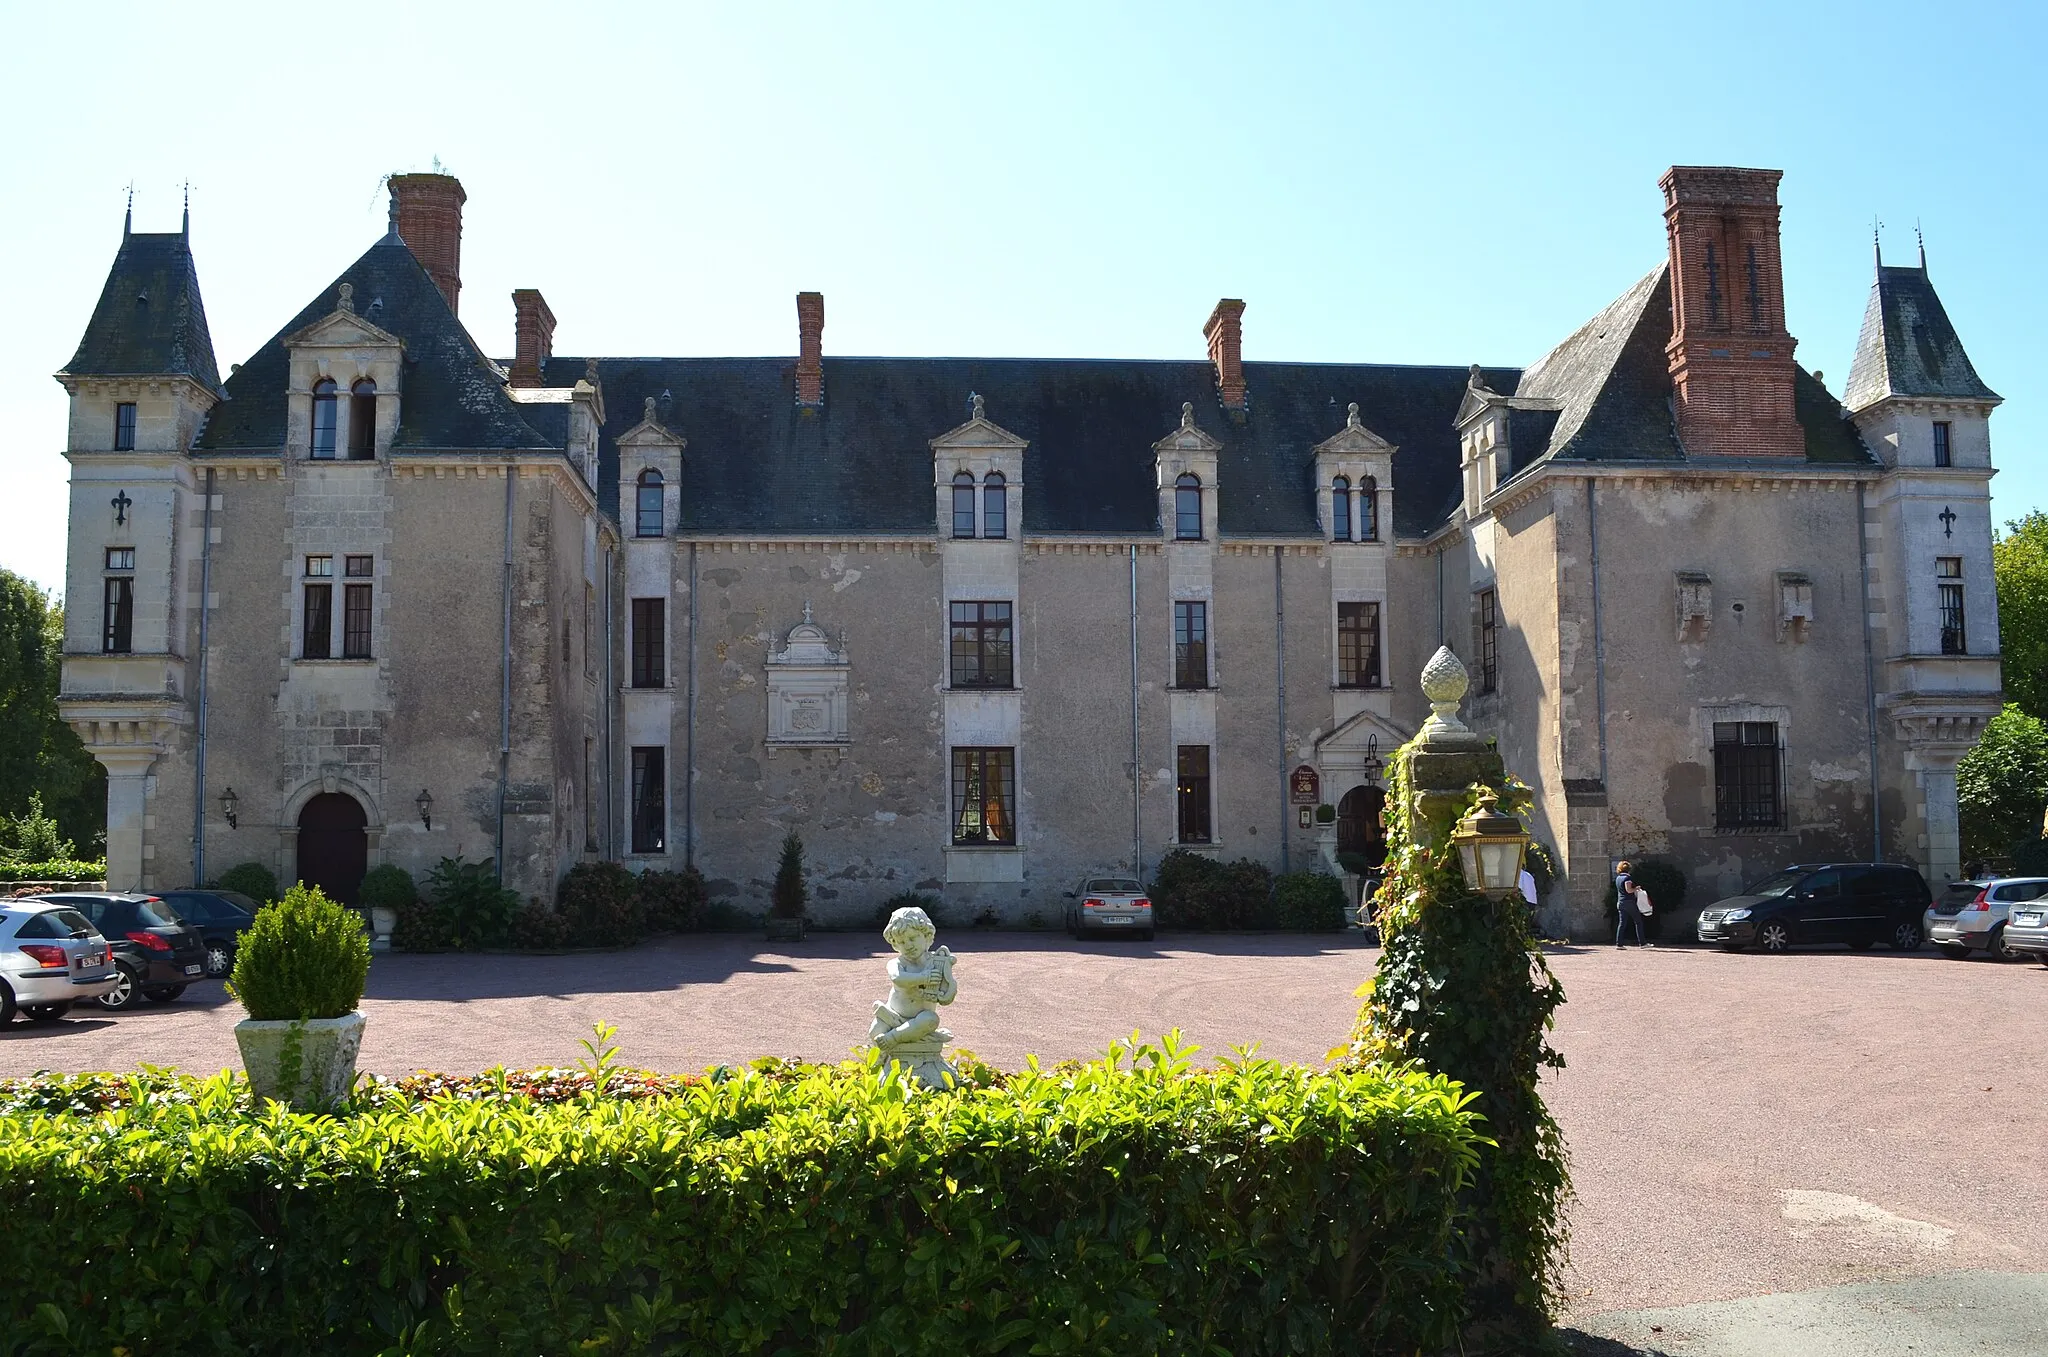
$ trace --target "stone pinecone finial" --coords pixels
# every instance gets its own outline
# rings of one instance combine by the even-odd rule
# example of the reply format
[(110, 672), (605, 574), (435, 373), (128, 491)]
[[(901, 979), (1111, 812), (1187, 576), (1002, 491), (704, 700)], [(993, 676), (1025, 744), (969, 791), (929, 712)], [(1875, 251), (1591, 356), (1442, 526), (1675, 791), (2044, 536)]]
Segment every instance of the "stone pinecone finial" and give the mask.
[(1421, 672), (1420, 689), (1432, 705), (1432, 714), (1424, 723), (1419, 734), (1424, 745), (1442, 748), (1464, 748), (1483, 747), (1485, 741), (1463, 724), (1456, 713), (1470, 686), (1470, 674), (1448, 645), (1439, 648)]

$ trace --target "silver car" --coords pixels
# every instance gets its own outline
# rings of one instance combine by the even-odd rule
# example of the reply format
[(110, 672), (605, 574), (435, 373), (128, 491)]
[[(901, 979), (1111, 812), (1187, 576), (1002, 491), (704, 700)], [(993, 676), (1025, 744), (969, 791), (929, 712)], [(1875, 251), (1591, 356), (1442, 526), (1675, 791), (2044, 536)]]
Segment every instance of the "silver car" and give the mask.
[(2002, 937), (2008, 953), (2033, 957), (2048, 967), (2048, 895), (2029, 903), (2013, 905)]
[(2018, 877), (1955, 882), (1927, 911), (1925, 922), (1928, 939), (1942, 954), (1960, 959), (1973, 951), (1985, 951), (2001, 959), (2013, 959), (2021, 954), (2008, 940), (2009, 919), (2015, 908), (2041, 899), (2048, 891), (2048, 877)]
[(115, 987), (117, 977), (109, 946), (85, 915), (70, 906), (31, 898), (0, 902), (0, 1024), (11, 1022), (17, 1010), (33, 1021), (54, 1021), (65, 1016), (76, 1002), (105, 995)]
[(1093, 931), (1129, 933), (1148, 941), (1154, 937), (1153, 907), (1141, 883), (1131, 878), (1102, 876), (1085, 879), (1076, 891), (1067, 892), (1064, 912), (1067, 929), (1078, 939)]

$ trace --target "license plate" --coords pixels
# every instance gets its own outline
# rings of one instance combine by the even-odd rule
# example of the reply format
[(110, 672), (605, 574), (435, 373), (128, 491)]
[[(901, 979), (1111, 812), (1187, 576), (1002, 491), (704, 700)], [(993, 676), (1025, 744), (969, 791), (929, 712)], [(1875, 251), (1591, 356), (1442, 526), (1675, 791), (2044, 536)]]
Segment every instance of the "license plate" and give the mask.
[(2042, 916), (2039, 912), (2027, 911), (2013, 914), (2013, 923), (2025, 925), (2037, 925), (2042, 921)]
[(188, 976), (195, 976), (201, 974), (203, 967), (199, 964), (186, 965), (183, 969), (183, 973)]
[(1133, 921), (1127, 917), (1108, 917), (1100, 920), (1101, 923), (1108, 925), (1127, 925)]
[(104, 959), (103, 954), (97, 953), (80, 954), (76, 960), (76, 964), (79, 969), (87, 969), (100, 965)]

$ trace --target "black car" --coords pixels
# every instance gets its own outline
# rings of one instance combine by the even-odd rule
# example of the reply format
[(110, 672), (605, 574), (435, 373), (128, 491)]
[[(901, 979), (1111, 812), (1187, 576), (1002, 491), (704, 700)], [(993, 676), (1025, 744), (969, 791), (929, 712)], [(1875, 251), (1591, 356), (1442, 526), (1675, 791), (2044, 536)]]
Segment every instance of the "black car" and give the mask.
[(1697, 936), (1702, 942), (1717, 942), (1734, 951), (1753, 945), (1764, 951), (1782, 952), (1797, 944), (1839, 943), (1863, 950), (1882, 940), (1897, 950), (1916, 950), (1924, 940), (1923, 915), (1932, 897), (1925, 880), (1910, 866), (1877, 863), (1822, 863), (1790, 866), (1747, 888), (1742, 894), (1717, 901), (1698, 915)]
[(240, 893), (212, 888), (159, 892), (159, 898), (183, 920), (201, 932), (205, 953), (206, 976), (224, 979), (232, 970), (240, 934), (252, 924), (259, 906), (256, 901)]
[(109, 945), (117, 970), (115, 987), (96, 1001), (104, 1007), (117, 1010), (133, 1006), (137, 994), (155, 1003), (171, 1003), (182, 995), (188, 984), (205, 976), (205, 951), (201, 931), (185, 922), (157, 896), (129, 893), (99, 892), (51, 893), (40, 898), (66, 904), (86, 915)]

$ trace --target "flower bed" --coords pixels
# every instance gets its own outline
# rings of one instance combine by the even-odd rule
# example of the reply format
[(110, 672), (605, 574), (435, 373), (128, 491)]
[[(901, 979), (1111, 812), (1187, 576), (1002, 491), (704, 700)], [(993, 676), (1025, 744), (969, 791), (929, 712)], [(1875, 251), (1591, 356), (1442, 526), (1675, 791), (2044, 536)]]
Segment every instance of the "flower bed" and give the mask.
[(638, 1074), (608, 1066), (369, 1082), (337, 1117), (255, 1109), (237, 1078), (87, 1076), (0, 1081), (0, 1274), (9, 1277), (0, 1312), (10, 1351), (631, 1352), (1310, 1353), (1408, 1351), (1451, 1341), (1459, 1295), (1450, 1242), (1481, 1133), (1460, 1089), (1439, 1078), (1372, 1068), (1323, 1073), (1251, 1059), (1197, 1072), (1170, 1040), (1163, 1048), (1126, 1046), (1104, 1061), (1003, 1074), (963, 1058), (963, 1088), (913, 1097), (870, 1065), (819, 1067), (776, 1061), (689, 1077)]

